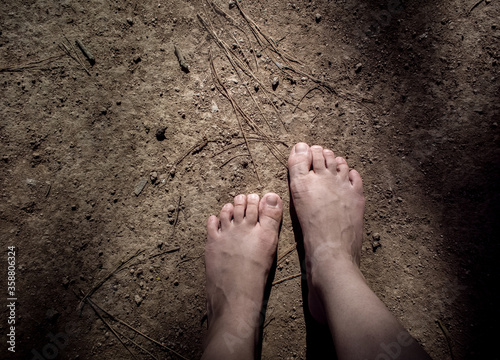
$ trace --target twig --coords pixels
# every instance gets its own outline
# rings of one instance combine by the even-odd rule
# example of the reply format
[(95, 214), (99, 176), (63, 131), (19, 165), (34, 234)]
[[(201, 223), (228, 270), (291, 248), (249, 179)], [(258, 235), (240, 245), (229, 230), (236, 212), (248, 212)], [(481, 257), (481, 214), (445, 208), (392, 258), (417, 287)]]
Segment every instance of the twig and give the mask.
[(288, 255), (296, 249), (296, 244), (294, 244), (291, 246), (286, 250), (278, 257), (277, 264), (278, 265), (284, 260), (285, 260)]
[(66, 52), (66, 54), (80, 65), (85, 71), (89, 76), (91, 75), (89, 71), (83, 64), (83, 63), (72, 54), (70, 49), (66, 44), (62, 43), (59, 45), (62, 50)]
[(298, 102), (292, 112), (293, 113), (295, 113), (296, 110), (305, 97), (310, 93), (315, 90), (318, 90), (322, 92), (323, 94), (323, 90), (319, 87), (317, 86), (313, 88), (312, 88), (305, 93)]
[(198, 256), (185, 259), (182, 260), (177, 263), (175, 267), (177, 267), (181, 264), (189, 261), (201, 258), (204, 254), (202, 254)]
[[(224, 17), (231, 25), (235, 27), (243, 33), (247, 39), (249, 44), (251, 49), (252, 47), (250, 38), (247, 34), (244, 29), (239, 26), (233, 18), (224, 11), (217, 5), (211, 1), (206, 0), (208, 4), (213, 8), (215, 12)], [(258, 69), (258, 63), (255, 51), (252, 50), (251, 52), (253, 56), (255, 62), (256, 68), (257, 71)]]
[(451, 359), (454, 360), (454, 357), (452, 349), (451, 338), (447, 329), (443, 323), (438, 319), (436, 319), (436, 322), (439, 326), (445, 337), (449, 348)]
[(230, 62), (233, 67), (235, 67), (235, 63), (241, 71), (242, 70), (244, 74), (252, 79), (263, 89), (264, 95), (267, 99), (273, 108), (281, 122), (283, 125), (283, 121), (279, 112), (276, 106), (270, 99), (268, 95), (269, 92), (266, 89), (264, 85), (253, 73), (250, 68), (246, 68), (246, 66), (234, 53), (224, 41), (219, 38), (211, 26), (199, 15), (196, 15), (203, 26), (215, 41), (218, 46), (220, 47), (224, 54)]
[[(106, 326), (115, 336), (125, 348), (132, 356), (134, 359), (138, 359), (137, 358), (133, 352), (132, 352), (115, 331), (109, 324), (99, 313), (94, 306), (92, 301), (88, 297), (84, 300), (91, 306), (95, 313)], [(84, 299), (80, 300), (83, 301)]]
[(180, 247), (175, 247), (177, 248), (173, 248), (162, 252), (157, 254), (152, 255), (148, 258), (150, 259), (166, 254), (176, 252), (180, 250)]
[[(214, 66), (212, 56), (210, 52), (210, 64), (212, 75), (214, 79), (218, 86), (217, 87), (220, 93), (224, 96), (229, 100), (232, 106), (236, 116), (241, 133), (245, 140), (247, 147), (254, 169), (259, 184), (261, 183), (260, 178), (258, 174), (256, 162), (255, 162), (250, 149), (247, 138), (238, 115), (237, 107), (239, 108), (227, 90), (218, 76)], [(241, 109), (240, 116), (243, 111)]]
[(189, 67), (184, 57), (178, 48), (174, 45), (174, 54), (175, 54), (177, 58), (182, 71), (189, 73)]
[(469, 10), (467, 15), (470, 15), (472, 11), (484, 1), (485, 0), (480, 0), (472, 6), (470, 10)]
[(286, 161), (284, 160), (284, 156), (281, 152), (273, 143), (268, 135), (263, 131), (260, 128), (247, 113), (243, 111), (239, 105), (237, 104), (223, 84), (215, 71), (212, 58), (211, 59), (211, 66), (215, 75), (214, 79), (217, 81), (216, 86), (219, 91), (224, 96), (229, 100), (236, 114), (237, 119), (244, 138), (248, 147), (248, 142), (247, 135), (243, 132), (243, 128), (240, 121), (239, 117), (237, 115), (239, 114), (254, 131), (267, 141), (263, 141), (270, 151), (283, 166), (287, 167)]
[(127, 327), (131, 330), (142, 336), (148, 340), (171, 352), (181, 358), (182, 359), (187, 360), (189, 360), (171, 348), (164, 345), (150, 337), (146, 335), (140, 331), (132, 327), (132, 326), (125, 322), (119, 319), (105, 310), (97, 304), (92, 300), (88, 299), (91, 303), (108, 316), (112, 319)]
[(272, 317), (264, 324), (263, 329), (265, 329), (275, 318), (274, 316)]
[(179, 215), (179, 211), (181, 203), (182, 196), (180, 194), (178, 202), (176, 209), (176, 217), (173, 225), (172, 232), (171, 236), (173, 236), (175, 231), (175, 228), (177, 224)]
[(241, 8), (240, 4), (236, 1), (235, 3), (240, 13), (248, 24), (257, 39), (257, 34), (258, 34), (263, 37), (264, 40), (270, 45), (272, 50), (278, 55), (281, 57), (284, 62), (288, 64), (286, 58), (282, 56), (280, 51), (276, 48), (274, 41), (263, 33), (255, 22), (246, 15)]
[(272, 286), (276, 285), (283, 282), (287, 281), (294, 278), (300, 277), (303, 274), (299, 273), (297, 274), (295, 274), (284, 278), (276, 281), (272, 283)]
[(221, 168), (223, 167), (233, 160), (239, 157), (245, 157), (250, 155), (248, 154), (240, 154), (235, 156), (234, 156), (225, 162), (221, 165), (218, 167)]
[(51, 185), (49, 182), (48, 186), (45, 196), (46, 199), (49, 195), (51, 190)]
[[(247, 136), (247, 139), (250, 141), (264, 142), (269, 141), (279, 143), (287, 147), (289, 147), (290, 146), (283, 141), (275, 139), (265, 139), (257, 137), (253, 137)], [(227, 151), (228, 150), (235, 148), (242, 145), (243, 145), (247, 144), (244, 141), (239, 143), (231, 145), (211, 156), (211, 158), (213, 158)], [(237, 138), (241, 138), (243, 137), (239, 137)]]
[(172, 167), (172, 168), (175, 167), (181, 163), (186, 157), (192, 153), (196, 153), (202, 150), (208, 143), (209, 142), (205, 135), (202, 140), (193, 146), (182, 156), (178, 159)]
[(139, 250), (133, 255), (128, 259), (125, 261), (122, 260), (120, 264), (113, 270), (110, 272), (100, 281), (85, 295), (83, 297), (80, 302), (77, 309), (81, 309), (82, 306), (84, 301), (89, 297), (95, 293), (104, 283), (116, 273), (122, 269), (125, 265), (138, 256), (142, 254), (145, 250)]
[[(90, 77), (91, 75), (89, 71), (84, 64), (78, 53), (71, 42), (69, 40), (64, 33), (62, 29), (63, 28), (60, 28), (62, 35), (70, 47), (68, 48), (65, 43), (61, 43), (69, 56), (79, 64), (86, 72)], [(70, 49), (73, 50), (74, 53), (76, 57), (72, 56)]]
[(95, 63), (95, 59), (93, 55), (85, 46), (81, 40), (77, 39), (75, 42), (76, 44), (80, 49), (88, 60), (91, 66), (92, 64), (92, 67)]
[(45, 62), (61, 58), (65, 55), (61, 54), (59, 55), (53, 56), (43, 59), (31, 62), (16, 66), (12, 66), (2, 67), (0, 68), (0, 72), (15, 72), (20, 71), (26, 69), (33, 68)]
[(231, 145), (230, 146), (225, 148), (222, 150), (211, 156), (211, 158), (213, 158), (227, 151), (228, 150), (235, 148), (242, 145), (246, 145), (246, 142), (244, 141), (239, 143)]
[(126, 336), (122, 333), (116, 329), (115, 328), (115, 332), (121, 336), (129, 341), (144, 352), (151, 356), (153, 359), (158, 360), (159, 360), (156, 356), (146, 349), (137, 343), (133, 340)]

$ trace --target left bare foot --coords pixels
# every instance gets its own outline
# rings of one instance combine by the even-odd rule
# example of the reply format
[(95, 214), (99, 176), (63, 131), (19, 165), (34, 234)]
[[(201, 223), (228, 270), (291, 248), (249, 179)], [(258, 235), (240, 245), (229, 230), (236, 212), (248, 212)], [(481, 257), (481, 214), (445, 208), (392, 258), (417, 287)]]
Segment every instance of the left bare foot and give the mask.
[(253, 359), (258, 338), (259, 324), (266, 281), (276, 253), (279, 228), (282, 216), (282, 202), (278, 195), (269, 192), (259, 202), (259, 196), (255, 194), (235, 196), (234, 204), (226, 204), (222, 209), (218, 218), (212, 215), (207, 222), (208, 239), (205, 248), (207, 305), (209, 329), (205, 342), (204, 359)]

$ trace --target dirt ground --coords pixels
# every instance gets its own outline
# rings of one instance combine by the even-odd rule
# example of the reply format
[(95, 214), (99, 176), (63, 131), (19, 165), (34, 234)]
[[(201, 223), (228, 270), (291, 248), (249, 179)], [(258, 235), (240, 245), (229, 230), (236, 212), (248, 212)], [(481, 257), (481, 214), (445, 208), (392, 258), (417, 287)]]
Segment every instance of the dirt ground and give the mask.
[[(204, 252), (206, 218), (239, 193), (275, 191), (284, 199), (285, 211), (278, 252), (279, 259), (273, 282), (301, 273), (297, 251), (286, 252), (296, 244), (290, 216), (286, 161), (290, 147), (299, 141), (326, 146), (345, 158), (363, 177), (367, 201), (362, 270), (373, 290), (434, 359), (498, 359), (498, 266), (500, 158), (499, 138), (500, 104), (499, 74), (500, 4), (495, 1), (451, 0), (443, 2), (390, 0), (374, 1), (240, 1), (240, 9), (229, 1), (79, 1), (9, 0), (0, 3), (0, 80), (2, 84), (0, 107), (0, 216), (2, 313), (0, 327), (3, 359), (193, 359), (200, 358), (205, 331)], [(263, 359), (330, 359), (333, 348), (308, 317), (303, 305), (304, 282), (297, 276), (273, 285), (269, 298), (262, 347)], [(8, 246), (15, 246), (15, 293), (7, 292)], [(14, 309), (15, 352), (8, 351), (9, 317)], [(74, 41), (79, 39), (96, 60), (93, 66)], [(174, 51), (175, 45), (184, 58), (183, 69)], [(395, 358), (382, 349), (378, 359)], [(12, 297), (17, 298), (13, 309), (7, 307)]]

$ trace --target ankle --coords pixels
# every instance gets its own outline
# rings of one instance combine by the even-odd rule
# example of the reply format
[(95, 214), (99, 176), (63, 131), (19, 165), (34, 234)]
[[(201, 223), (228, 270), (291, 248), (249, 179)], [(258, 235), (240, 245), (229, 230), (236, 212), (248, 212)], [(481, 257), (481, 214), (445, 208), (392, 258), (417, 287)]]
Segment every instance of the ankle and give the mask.
[(232, 355), (226, 358), (233, 358), (234, 355), (241, 354), (246, 354), (253, 353), (258, 340), (259, 328), (259, 321), (254, 317), (242, 316), (238, 314), (228, 312), (210, 321), (204, 347), (207, 352), (212, 352), (207, 350), (216, 348), (217, 358), (222, 354)]
[(352, 256), (344, 252), (339, 252), (327, 259), (318, 259), (320, 261), (312, 262), (308, 268), (310, 276), (311, 285), (316, 289), (320, 290), (326, 287), (331, 287), (339, 279), (347, 277), (351, 279), (359, 278), (365, 281), (364, 277), (360, 270), (356, 259)]

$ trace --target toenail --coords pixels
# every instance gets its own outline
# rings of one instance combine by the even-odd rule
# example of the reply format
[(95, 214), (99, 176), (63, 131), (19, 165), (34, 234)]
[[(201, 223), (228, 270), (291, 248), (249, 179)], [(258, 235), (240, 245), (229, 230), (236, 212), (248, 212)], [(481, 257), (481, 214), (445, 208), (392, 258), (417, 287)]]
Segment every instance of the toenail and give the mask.
[(328, 154), (332, 154), (334, 152), (332, 150), (328, 149), (324, 149), (324, 153)]
[(246, 195), (241, 194), (239, 195), (237, 195), (234, 199), (235, 204), (236, 202), (241, 203), (244, 201), (244, 196)]
[(249, 195), (248, 196), (248, 200), (251, 201), (255, 202), (258, 201), (258, 197), (259, 198), (257, 194), (251, 194)]
[(266, 198), (266, 204), (271, 207), (277, 207), (278, 203), (278, 196), (274, 194), (269, 194)]
[(295, 151), (298, 155), (299, 154), (307, 153), (308, 147), (308, 145), (304, 143), (299, 143), (295, 145)]

